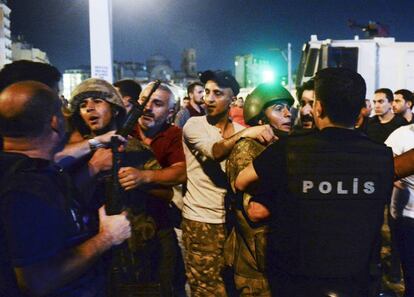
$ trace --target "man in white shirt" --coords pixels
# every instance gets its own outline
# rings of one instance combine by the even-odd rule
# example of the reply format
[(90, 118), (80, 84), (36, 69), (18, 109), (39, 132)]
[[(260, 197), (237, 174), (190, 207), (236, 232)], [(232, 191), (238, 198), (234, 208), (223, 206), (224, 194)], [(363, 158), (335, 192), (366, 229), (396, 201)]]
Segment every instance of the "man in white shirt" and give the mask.
[[(412, 252), (414, 249), (414, 174), (401, 179), (395, 183), (391, 204), (391, 214), (396, 221), (396, 229), (398, 245), (404, 277), (405, 289), (405, 296), (414, 296), (414, 257)], [(385, 143), (387, 146), (391, 147), (395, 156), (398, 156), (414, 148), (414, 124), (400, 127), (390, 134)]]
[(192, 296), (227, 296), (221, 273), (224, 266), (223, 249), (226, 234), (225, 225), (225, 198), (228, 187), (225, 171), (225, 162), (233, 147), (240, 138), (247, 137), (254, 138), (265, 144), (270, 143), (275, 138), (272, 130), (269, 125), (246, 128), (229, 120), (228, 114), (232, 100), (239, 93), (239, 85), (230, 73), (222, 71), (207, 71), (201, 74), (200, 80), (205, 84), (205, 92), (206, 116), (194, 117), (190, 118), (183, 128), (183, 144), (187, 167), (187, 191), (184, 198), (183, 217), (183, 240), (186, 251), (185, 257), (187, 278), (191, 288)]

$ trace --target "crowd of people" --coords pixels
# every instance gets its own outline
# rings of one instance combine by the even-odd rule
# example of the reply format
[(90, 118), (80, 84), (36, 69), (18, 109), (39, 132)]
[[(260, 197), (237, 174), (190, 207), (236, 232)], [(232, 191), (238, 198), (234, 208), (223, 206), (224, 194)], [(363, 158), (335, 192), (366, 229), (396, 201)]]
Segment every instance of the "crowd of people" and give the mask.
[[(239, 84), (229, 72), (208, 70), (187, 87), (188, 103), (177, 113), (175, 96), (167, 83), (151, 82), (143, 88), (134, 80), (122, 80), (112, 84), (101, 79), (86, 79), (75, 88), (67, 104), (59, 96), (58, 84), (62, 76), (54, 66), (26, 61), (19, 61), (6, 65), (0, 72), (0, 133), (2, 141), (0, 156), (0, 296), (96, 297), (157, 296), (195, 296), (370, 297), (385, 296), (381, 286), (381, 231), (385, 209), (392, 236), (392, 264), (388, 272), (395, 283), (404, 279), (406, 297), (414, 296), (414, 153), (413, 94), (408, 90), (377, 89), (372, 100), (367, 99), (365, 80), (357, 73), (343, 68), (324, 68), (297, 90), (297, 100), (279, 83), (261, 83), (244, 99), (239, 96)], [(132, 118), (132, 126), (125, 125)]]

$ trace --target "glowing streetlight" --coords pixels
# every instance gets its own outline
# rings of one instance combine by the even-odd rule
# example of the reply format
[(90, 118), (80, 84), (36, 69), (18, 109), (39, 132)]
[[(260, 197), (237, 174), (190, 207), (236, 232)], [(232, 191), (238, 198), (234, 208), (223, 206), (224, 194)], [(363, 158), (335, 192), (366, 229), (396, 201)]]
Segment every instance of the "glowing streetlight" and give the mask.
[(271, 83), (275, 81), (275, 75), (274, 71), (270, 70), (264, 70), (262, 74), (262, 82), (267, 83)]
[(274, 51), (278, 51), (280, 52), (287, 63), (288, 81), (288, 88), (290, 92), (292, 89), (293, 84), (292, 81), (292, 72), (291, 67), (292, 63), (291, 52), (291, 43), (288, 43), (287, 48), (287, 55), (285, 51), (279, 48), (272, 48), (268, 50)]

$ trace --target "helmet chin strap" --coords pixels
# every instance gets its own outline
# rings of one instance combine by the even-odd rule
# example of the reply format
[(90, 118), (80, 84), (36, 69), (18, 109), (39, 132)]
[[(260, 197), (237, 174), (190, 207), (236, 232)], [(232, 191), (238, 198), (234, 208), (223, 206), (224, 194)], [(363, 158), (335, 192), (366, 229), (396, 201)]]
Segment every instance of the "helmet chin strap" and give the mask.
[(276, 134), (274, 135), (280, 138), (281, 137), (285, 137), (289, 135), (289, 132), (288, 132), (274, 128), (275, 127), (271, 126), (272, 129), (274, 134)]

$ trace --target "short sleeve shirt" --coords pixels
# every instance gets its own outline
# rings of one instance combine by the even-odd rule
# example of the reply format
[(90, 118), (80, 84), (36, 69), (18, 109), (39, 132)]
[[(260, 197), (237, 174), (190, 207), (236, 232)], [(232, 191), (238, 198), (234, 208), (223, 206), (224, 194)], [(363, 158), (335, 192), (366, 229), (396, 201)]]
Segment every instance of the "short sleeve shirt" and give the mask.
[[(220, 129), (208, 123), (206, 116), (199, 117), (193, 117), (188, 120), (183, 130), (183, 136), (184, 150), (187, 168), (187, 191), (184, 200), (184, 204), (182, 212), (184, 217), (188, 219), (200, 222), (215, 224), (225, 223), (225, 213), (224, 198), (227, 192), (228, 185), (225, 170), (226, 159), (219, 163), (213, 159), (213, 154), (212, 149), (215, 143), (223, 139)], [(235, 133), (241, 131), (245, 127), (233, 122)]]

